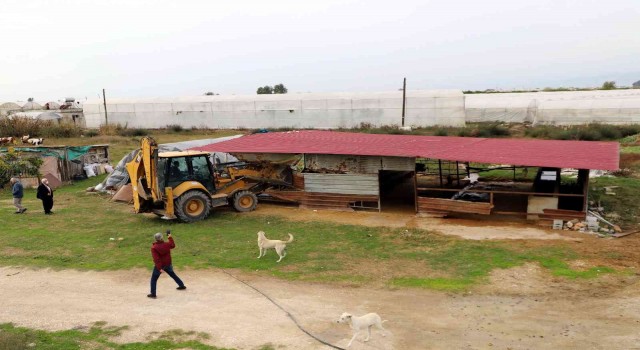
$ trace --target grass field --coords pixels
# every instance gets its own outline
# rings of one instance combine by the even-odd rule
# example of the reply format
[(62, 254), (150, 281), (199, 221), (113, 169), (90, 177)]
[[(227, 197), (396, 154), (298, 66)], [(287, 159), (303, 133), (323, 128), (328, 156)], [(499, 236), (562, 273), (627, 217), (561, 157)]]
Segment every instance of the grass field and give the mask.
[[(9, 192), (3, 192), (0, 219), (3, 223), (3, 245), (0, 249), (0, 264), (68, 269), (114, 270), (151, 267), (149, 250), (153, 233), (171, 228), (178, 244), (174, 254), (178, 265), (195, 269), (230, 268), (270, 275), (285, 279), (361, 285), (376, 283), (398, 287), (410, 286), (447, 290), (464, 290), (484, 281), (492, 269), (513, 267), (529, 262), (537, 262), (556, 275), (572, 278), (587, 278), (612, 271), (605, 267), (595, 267), (586, 271), (571, 270), (568, 265), (571, 260), (582, 258), (561, 242), (553, 249), (526, 248), (517, 244), (495, 241), (467, 241), (416, 229), (398, 229), (337, 224), (326, 222), (307, 223), (278, 217), (236, 213), (228, 209), (218, 210), (207, 220), (191, 224), (168, 222), (151, 215), (133, 215), (131, 205), (110, 202), (108, 196), (84, 192), (85, 188), (101, 180), (93, 178), (56, 190), (54, 216), (44, 216), (32, 190), (27, 190), (24, 201), (29, 210), (25, 215), (14, 215)], [(257, 230), (265, 230), (271, 239), (291, 231), (295, 236), (295, 243), (290, 246), (288, 256), (279, 264), (273, 252), (262, 259), (257, 259), (256, 234)]]
[[(48, 350), (106, 349), (119, 350), (157, 350), (182, 349), (205, 350), (226, 350), (224, 349), (204, 344), (201, 342), (209, 338), (208, 334), (192, 332), (187, 332), (177, 329), (154, 335), (155, 339), (148, 342), (127, 343), (123, 344), (110, 340), (128, 328), (126, 326), (120, 327), (109, 326), (102, 322), (98, 322), (85, 329), (76, 329), (53, 332), (29, 329), (8, 324), (0, 324), (0, 349), (21, 350), (31, 349)], [(265, 345), (262, 350), (274, 349)]]

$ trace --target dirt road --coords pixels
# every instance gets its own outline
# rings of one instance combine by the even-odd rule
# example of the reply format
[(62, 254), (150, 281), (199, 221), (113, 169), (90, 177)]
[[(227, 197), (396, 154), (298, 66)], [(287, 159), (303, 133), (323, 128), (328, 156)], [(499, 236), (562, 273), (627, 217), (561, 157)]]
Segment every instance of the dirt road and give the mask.
[[(344, 347), (352, 334), (348, 327), (334, 322), (343, 311), (359, 314), (375, 311), (388, 320), (386, 337), (375, 330), (370, 341), (364, 344), (361, 337), (351, 345), (354, 349), (640, 349), (640, 285), (635, 277), (617, 277), (616, 285), (625, 286), (614, 290), (606, 287), (607, 281), (577, 282), (555, 281), (536, 265), (527, 265), (509, 270), (497, 270), (492, 277), (493, 283), (480, 288), (472, 294), (450, 294), (420, 290), (397, 290), (339, 287), (316, 284), (287, 282), (240, 273), (241, 278), (266, 293), (298, 319), (303, 327), (330, 343)], [(13, 322), (22, 326), (51, 330), (69, 329), (103, 320), (114, 326), (129, 325), (130, 329), (124, 332), (119, 341), (148, 341), (151, 333), (177, 329), (205, 332), (212, 335), (208, 342), (213, 345), (243, 349), (254, 349), (268, 343), (279, 349), (329, 349), (306, 335), (279, 309), (260, 294), (218, 270), (198, 271), (177, 271), (188, 285), (187, 291), (176, 291), (172, 280), (163, 275), (159, 283), (158, 300), (147, 299), (149, 272), (144, 270), (109, 272), (91, 272), (38, 270), (2, 266), (0, 270), (0, 286), (3, 302), (0, 312), (0, 322)]]
[[(588, 262), (575, 261), (573, 267), (612, 266), (628, 273), (610, 275), (594, 280), (571, 280), (554, 277), (534, 263), (506, 270), (493, 270), (490, 283), (476, 287), (471, 293), (453, 294), (417, 289), (392, 290), (381, 287), (344, 287), (304, 282), (288, 282), (236, 271), (231, 272), (267, 294), (294, 316), (305, 329), (332, 344), (345, 347), (352, 334), (348, 326), (335, 323), (338, 317), (345, 310), (357, 315), (375, 311), (388, 320), (386, 336), (374, 330), (371, 341), (364, 343), (362, 335), (351, 345), (353, 349), (640, 349), (640, 269), (638, 265), (640, 237), (604, 241), (578, 234), (545, 230), (523, 224), (417, 218), (413, 215), (379, 213), (315, 211), (261, 205), (257, 211), (246, 215), (283, 215), (292, 220), (328, 221), (370, 226), (415, 227), (458, 235), (468, 239), (526, 239), (526, 245), (548, 247), (559, 240), (572, 245), (572, 249), (597, 257)], [(176, 291), (172, 280), (164, 276), (159, 280), (158, 300), (146, 299), (150, 272), (146, 270), (95, 272), (36, 270), (17, 267), (0, 267), (0, 292), (3, 298), (0, 320), (38, 329), (57, 330), (88, 326), (97, 321), (105, 321), (114, 326), (130, 326), (118, 340), (123, 342), (148, 341), (161, 332), (173, 329), (204, 332), (212, 336), (207, 342), (213, 345), (241, 349), (255, 349), (269, 343), (278, 349), (331, 349), (304, 334), (286, 314), (262, 295), (219, 270), (184, 270), (177, 266), (178, 272), (188, 285), (187, 291)]]

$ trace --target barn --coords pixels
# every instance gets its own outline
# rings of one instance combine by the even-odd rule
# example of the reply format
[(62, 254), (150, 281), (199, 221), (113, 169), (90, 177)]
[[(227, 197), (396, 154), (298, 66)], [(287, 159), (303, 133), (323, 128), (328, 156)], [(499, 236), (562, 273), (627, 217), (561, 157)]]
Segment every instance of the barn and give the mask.
[(287, 161), (291, 165), (292, 179), (290, 188), (272, 189), (267, 192), (272, 197), (297, 203), (307, 208), (326, 208), (346, 210), (369, 209), (384, 211), (404, 210), (423, 215), (440, 216), (464, 214), (525, 216), (532, 219), (584, 218), (587, 211), (589, 176), (591, 170), (617, 171), (619, 164), (619, 143), (610, 142), (539, 140), (367, 134), (315, 130), (254, 134), (219, 143), (193, 148), (211, 152), (225, 152), (248, 161)]

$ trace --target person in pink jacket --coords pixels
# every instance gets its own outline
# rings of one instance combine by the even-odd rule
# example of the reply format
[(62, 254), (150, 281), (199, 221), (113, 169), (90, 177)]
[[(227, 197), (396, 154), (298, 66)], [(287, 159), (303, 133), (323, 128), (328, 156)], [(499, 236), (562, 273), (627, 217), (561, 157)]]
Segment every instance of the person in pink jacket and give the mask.
[(170, 230), (167, 230), (167, 242), (164, 241), (162, 233), (156, 233), (154, 236), (155, 242), (152, 244), (151, 251), (154, 263), (154, 267), (150, 283), (151, 293), (146, 296), (150, 298), (156, 298), (156, 289), (157, 281), (162, 272), (166, 272), (178, 285), (177, 290), (185, 290), (186, 287), (182, 281), (173, 270), (171, 255), (171, 249), (175, 248), (175, 243), (171, 235)]

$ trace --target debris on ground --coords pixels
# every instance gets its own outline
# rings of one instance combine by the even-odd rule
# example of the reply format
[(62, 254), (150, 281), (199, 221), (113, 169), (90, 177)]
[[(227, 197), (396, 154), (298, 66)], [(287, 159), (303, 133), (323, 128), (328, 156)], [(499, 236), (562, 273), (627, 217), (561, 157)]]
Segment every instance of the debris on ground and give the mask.
[[(604, 218), (604, 217), (595, 211), (589, 210), (585, 220), (575, 218), (571, 220), (566, 221), (555, 219), (553, 225), (553, 229), (562, 229), (568, 231), (575, 231), (585, 233), (597, 234), (600, 237), (611, 237), (620, 238), (640, 231), (623, 232), (621, 227)], [(613, 213), (608, 217), (619, 218), (619, 214)], [(601, 223), (605, 224), (604, 226), (600, 226)]]

